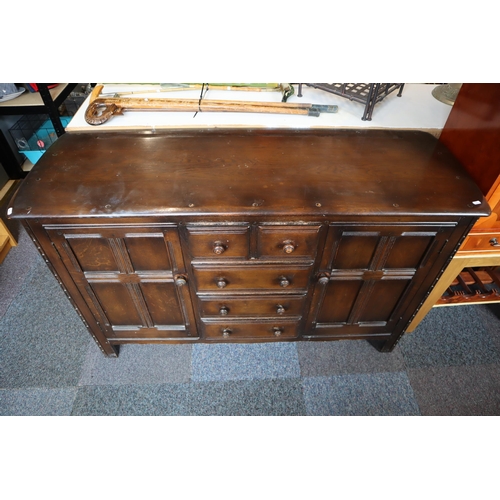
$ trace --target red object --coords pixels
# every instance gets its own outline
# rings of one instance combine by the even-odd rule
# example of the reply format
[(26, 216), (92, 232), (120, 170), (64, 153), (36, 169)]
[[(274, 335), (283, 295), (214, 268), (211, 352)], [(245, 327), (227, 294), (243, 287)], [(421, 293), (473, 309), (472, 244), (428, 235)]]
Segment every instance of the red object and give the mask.
[[(34, 83), (28, 83), (29, 90), (32, 92), (37, 92), (39, 91), (38, 84)], [(49, 83), (47, 85), (49, 89), (55, 88), (55, 87), (60, 84), (57, 83)]]

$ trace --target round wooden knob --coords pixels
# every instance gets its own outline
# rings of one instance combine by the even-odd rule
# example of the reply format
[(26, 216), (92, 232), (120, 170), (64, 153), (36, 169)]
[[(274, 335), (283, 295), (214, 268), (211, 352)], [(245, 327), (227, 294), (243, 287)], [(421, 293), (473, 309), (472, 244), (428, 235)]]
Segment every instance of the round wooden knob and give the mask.
[(280, 282), (279, 282), (281, 287), (288, 287), (290, 285), (290, 281), (285, 277), (280, 277)]
[(285, 310), (285, 308), (281, 305), (277, 305), (277, 306), (276, 310), (277, 314), (284, 314)]
[(221, 241), (216, 241), (215, 243), (214, 241), (213, 252), (218, 255), (219, 255), (223, 253), (226, 249), (226, 248)]
[(227, 285), (227, 281), (223, 278), (219, 278), (217, 281), (217, 287), (220, 288), (225, 288)]
[(280, 336), (283, 332), (283, 328), (279, 327), (273, 327), (273, 331), (275, 336)]
[(290, 254), (295, 250), (296, 246), (290, 241), (288, 240), (283, 242), (283, 250), (286, 254)]
[(184, 276), (180, 275), (177, 275), (174, 280), (176, 285), (179, 286), (183, 286), (187, 284), (187, 280)]
[(222, 331), (223, 338), (224, 337), (228, 337), (232, 332), (233, 331), (229, 328), (224, 328)]
[(222, 306), (219, 311), (220, 315), (228, 315), (229, 311), (229, 310), (226, 306)]
[(320, 284), (325, 285), (329, 283), (329, 277), (327, 276), (321, 276), (318, 281), (319, 281)]

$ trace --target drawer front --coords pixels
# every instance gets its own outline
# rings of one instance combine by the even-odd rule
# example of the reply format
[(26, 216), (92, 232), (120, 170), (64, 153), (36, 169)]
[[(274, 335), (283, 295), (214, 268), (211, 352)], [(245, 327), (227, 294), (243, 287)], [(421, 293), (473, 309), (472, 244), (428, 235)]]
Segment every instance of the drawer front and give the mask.
[(224, 266), (224, 268), (202, 268), (193, 266), (197, 290), (203, 292), (225, 291), (227, 292), (239, 290), (273, 290), (278, 291), (299, 289), (303, 290), (307, 289), (311, 267), (293, 268), (287, 267), (273, 266), (259, 267), (255, 266), (235, 267)]
[(192, 258), (216, 258), (225, 259), (229, 258), (244, 259), (248, 259), (249, 255), (249, 225), (243, 225), (241, 226), (229, 226), (187, 227), (187, 235), (188, 245)]
[(469, 235), (464, 243), (460, 249), (460, 251), (485, 251), (500, 252), (500, 232), (493, 232), (491, 233), (486, 233)]
[(254, 296), (247, 296), (235, 298), (201, 298), (200, 303), (200, 311), (202, 317), (210, 316), (227, 317), (257, 316), (266, 317), (278, 316), (287, 317), (293, 316), (302, 317), (305, 303), (305, 296), (292, 297), (290, 296), (274, 296), (270, 297)]
[(279, 257), (298, 258), (305, 258), (314, 259), (317, 253), (319, 233), (321, 226), (308, 226), (304, 227), (296, 226), (258, 226), (257, 251), (260, 258), (275, 258)]
[(205, 335), (207, 339), (227, 340), (227, 341), (256, 339), (261, 340), (278, 340), (290, 338), (296, 338), (298, 335), (298, 326), (296, 322), (291, 322), (287, 323), (278, 320), (274, 322), (231, 323), (205, 323)]

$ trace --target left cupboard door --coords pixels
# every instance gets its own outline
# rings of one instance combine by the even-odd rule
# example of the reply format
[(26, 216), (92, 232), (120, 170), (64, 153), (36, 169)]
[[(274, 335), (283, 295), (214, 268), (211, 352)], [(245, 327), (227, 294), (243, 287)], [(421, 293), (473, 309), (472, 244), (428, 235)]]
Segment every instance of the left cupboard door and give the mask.
[(45, 228), (60, 257), (97, 321), (111, 343), (141, 342), (186, 341), (197, 339), (197, 331), (189, 289), (189, 283), (176, 226), (137, 227), (117, 225), (97, 226), (53, 226)]

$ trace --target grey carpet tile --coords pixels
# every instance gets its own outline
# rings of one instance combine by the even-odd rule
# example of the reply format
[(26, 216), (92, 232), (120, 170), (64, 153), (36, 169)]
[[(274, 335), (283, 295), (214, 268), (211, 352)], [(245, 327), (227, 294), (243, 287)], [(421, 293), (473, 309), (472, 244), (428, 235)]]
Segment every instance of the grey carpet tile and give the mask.
[(88, 332), (59, 285), (48, 269), (43, 261), (35, 265), (13, 304), (9, 308), (4, 317), (0, 319), (0, 388), (55, 387), (77, 386), (89, 345), (93, 342)]
[(326, 377), (303, 377), (304, 396), (308, 415), (313, 416), (410, 416), (421, 415), (408, 377), (404, 372), (388, 373), (338, 375)]
[(156, 344), (142, 345), (125, 344), (121, 346), (118, 358), (106, 358), (101, 352), (96, 345), (90, 346), (84, 365), (79, 385), (115, 385), (120, 384), (127, 385), (134, 384), (139, 385), (189, 382), (191, 377), (191, 345), (186, 344), (166, 345)]
[(300, 378), (300, 369), (296, 343), (284, 342), (276, 342), (272, 343), (244, 344), (193, 344), (192, 359), (192, 381), (211, 381), (257, 379), (286, 378)]
[(462, 366), (423, 368), (408, 370), (408, 375), (421, 411), (423, 415), (434, 416), (500, 416), (500, 365), (485, 365), (483, 366)]
[(27, 276), (34, 264), (43, 260), (35, 246), (25, 231), (21, 226), (17, 242), (19, 244), (10, 250), (5, 259), (0, 266), (0, 318), (3, 317), (9, 306), (14, 301), (22, 286)]
[(306, 410), (300, 378), (288, 378), (286, 379), (244, 380), (225, 382), (207, 382), (190, 384), (190, 403), (189, 407), (190, 415), (208, 416), (212, 415), (227, 416), (297, 416), (306, 415)]
[(490, 304), (470, 306), (470, 307), (474, 307), (479, 314), (483, 322), (485, 329), (489, 332), (496, 347), (500, 353), (500, 303), (496, 303), (494, 304)]
[(78, 388), (71, 415), (78, 416), (179, 416), (188, 415), (189, 397), (189, 384), (170, 384), (168, 385), (124, 385), (114, 386), (110, 385), (98, 386), (86, 386)]
[(301, 374), (305, 377), (323, 376), (340, 374), (359, 373), (395, 372), (404, 370), (404, 362), (401, 351), (397, 346), (392, 353), (381, 353), (365, 340), (343, 340), (331, 342), (322, 341), (310, 342), (301, 342), (297, 344)]
[(413, 332), (404, 336), (399, 344), (402, 350), (407, 368), (415, 368), (439, 366), (470, 365), (491, 364), (500, 363), (500, 353), (490, 333), (485, 327), (481, 316), (475, 306), (434, 307)]
[(306, 415), (300, 379), (277, 379), (273, 380), (243, 381), (154, 385), (88, 386), (79, 388), (71, 415), (118, 416), (236, 416), (242, 415), (271, 416)]
[(44, 389), (16, 389), (12, 390), (0, 389), (0, 415), (5, 416), (70, 416), (76, 394), (76, 388), (60, 389)]

